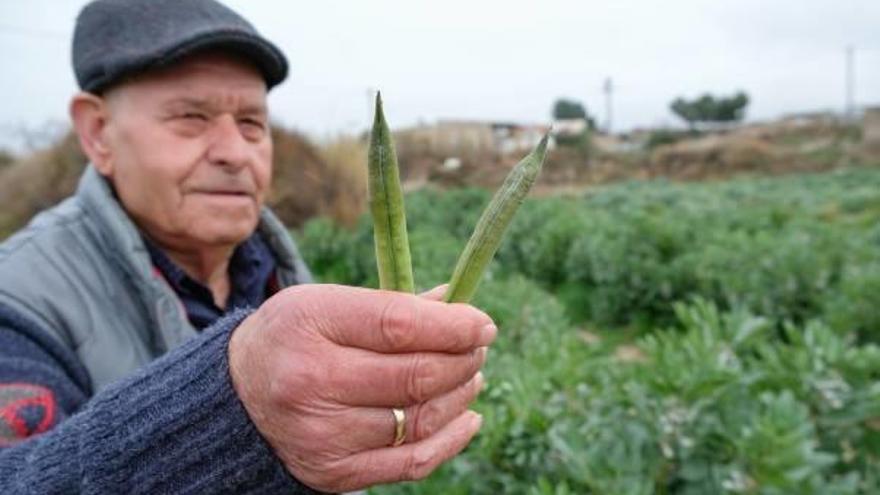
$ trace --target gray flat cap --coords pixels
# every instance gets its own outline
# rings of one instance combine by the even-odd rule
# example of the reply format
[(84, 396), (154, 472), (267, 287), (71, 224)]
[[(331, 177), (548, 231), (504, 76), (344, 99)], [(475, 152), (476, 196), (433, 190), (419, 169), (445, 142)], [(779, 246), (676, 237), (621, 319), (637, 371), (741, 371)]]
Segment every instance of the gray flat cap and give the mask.
[(266, 80), (267, 88), (271, 88), (285, 79), (288, 69), (287, 61), (283, 53), (273, 44), (258, 34), (251, 24), (229, 8), (213, 0), (95, 0), (84, 7), (77, 18), (72, 47), (73, 66), (80, 89), (98, 94), (125, 77), (154, 68), (164, 66), (192, 53), (209, 48), (219, 48), (240, 54), (257, 66)]

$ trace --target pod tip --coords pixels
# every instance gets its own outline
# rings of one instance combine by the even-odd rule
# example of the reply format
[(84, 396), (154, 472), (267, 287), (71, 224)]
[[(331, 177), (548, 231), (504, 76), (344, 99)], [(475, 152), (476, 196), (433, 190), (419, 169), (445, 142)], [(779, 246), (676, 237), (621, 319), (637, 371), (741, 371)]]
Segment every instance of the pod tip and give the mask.
[(547, 146), (552, 130), (552, 124), (547, 132), (543, 136), (540, 141), (537, 147), (537, 151), (543, 153)]
[(379, 123), (384, 122), (385, 116), (384, 118), (383, 104), (381, 96), (381, 92), (377, 90), (376, 93), (375, 102), (374, 121), (374, 125), (382, 125)]

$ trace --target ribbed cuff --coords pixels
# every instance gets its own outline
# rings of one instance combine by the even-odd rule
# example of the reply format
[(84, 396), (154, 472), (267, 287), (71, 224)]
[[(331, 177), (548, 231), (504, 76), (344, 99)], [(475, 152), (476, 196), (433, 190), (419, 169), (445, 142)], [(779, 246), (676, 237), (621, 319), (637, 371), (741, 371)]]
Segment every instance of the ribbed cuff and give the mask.
[(251, 422), (231, 383), (228, 360), (228, 343), (233, 330), (248, 315), (249, 311), (238, 311), (207, 328), (204, 334), (154, 362), (133, 376), (97, 395), (83, 413), (90, 417), (84, 426), (79, 448), (84, 492), (119, 493), (254, 493), (315, 493), (293, 479)]

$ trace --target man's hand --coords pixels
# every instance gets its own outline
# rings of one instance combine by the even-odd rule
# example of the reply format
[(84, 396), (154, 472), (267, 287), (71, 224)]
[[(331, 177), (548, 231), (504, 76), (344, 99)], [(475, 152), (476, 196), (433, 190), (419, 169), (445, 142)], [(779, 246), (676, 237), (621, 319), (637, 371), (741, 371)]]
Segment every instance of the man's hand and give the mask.
[[(438, 302), (442, 288), (421, 296), (332, 285), (307, 285), (288, 288), (270, 299), (236, 329), (229, 344), (230, 373), (236, 390), (253, 422), (294, 476), (313, 489), (335, 492), (354, 490), (376, 484), (425, 478), (439, 465), (461, 451), (480, 428), (481, 418), (467, 408), (482, 388), (480, 369), (486, 359), (486, 347), (494, 340), (497, 330), (489, 317), (470, 305)], [(394, 407), (406, 410), (406, 444), (390, 448), (395, 432)]]

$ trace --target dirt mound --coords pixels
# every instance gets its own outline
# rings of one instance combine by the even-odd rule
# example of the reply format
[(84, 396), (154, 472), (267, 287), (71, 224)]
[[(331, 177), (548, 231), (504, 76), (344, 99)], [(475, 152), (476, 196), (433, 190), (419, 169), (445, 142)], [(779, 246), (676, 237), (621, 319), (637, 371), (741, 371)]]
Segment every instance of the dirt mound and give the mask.
[(295, 132), (273, 129), (272, 133), (274, 142), (273, 186), (267, 202), (284, 222), (292, 226), (299, 226), (307, 219), (319, 213), (323, 208), (322, 199), (326, 185), (323, 180), (322, 172), (326, 167), (316, 148), (304, 138)]
[(320, 149), (315, 146), (299, 133), (275, 128), (273, 132), (274, 152), (273, 186), (268, 203), (288, 227), (299, 227), (309, 218), (320, 215), (329, 216), (343, 223), (352, 224), (366, 207), (366, 145), (356, 140), (339, 140)]
[(765, 141), (754, 137), (713, 135), (697, 139), (688, 140), (660, 146), (654, 150), (650, 157), (647, 169), (649, 177), (663, 176), (686, 180), (721, 178), (737, 173), (748, 172), (773, 172), (783, 167), (790, 159), (788, 153)]
[(69, 132), (62, 140), (47, 150), (41, 151), (19, 160), (4, 168), (0, 174), (0, 238), (5, 237), (25, 224), (38, 212), (51, 206), (73, 193), (87, 161), (80, 149), (75, 135)]
[(875, 159), (880, 159), (880, 107), (866, 109), (863, 121), (863, 150), (866, 155)]

